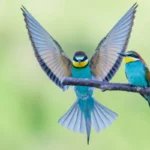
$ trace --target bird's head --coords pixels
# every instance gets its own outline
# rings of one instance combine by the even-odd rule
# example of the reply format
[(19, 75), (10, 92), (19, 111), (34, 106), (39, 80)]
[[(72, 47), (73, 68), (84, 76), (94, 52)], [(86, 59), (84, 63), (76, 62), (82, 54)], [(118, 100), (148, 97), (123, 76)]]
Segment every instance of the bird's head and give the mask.
[(141, 62), (146, 63), (144, 61), (138, 53), (134, 51), (127, 51), (129, 52), (121, 53), (117, 53), (120, 55), (124, 57), (124, 61), (126, 64), (129, 63), (139, 61), (143, 61)]
[(82, 68), (88, 65), (88, 61), (89, 63), (87, 55), (82, 51), (78, 51), (74, 54), (73, 59), (73, 66), (77, 68)]

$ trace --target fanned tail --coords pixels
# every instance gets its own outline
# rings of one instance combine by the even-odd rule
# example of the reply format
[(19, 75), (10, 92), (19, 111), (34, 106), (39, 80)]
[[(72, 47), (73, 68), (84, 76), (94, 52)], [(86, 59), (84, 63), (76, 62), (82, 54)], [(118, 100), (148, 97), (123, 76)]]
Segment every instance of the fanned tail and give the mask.
[(112, 123), (116, 118), (118, 115), (114, 112), (104, 106), (96, 101), (93, 97), (90, 97), (86, 100), (77, 99), (77, 100), (63, 117), (60, 118), (58, 122), (59, 123), (64, 127), (75, 132), (84, 133), (86, 132), (87, 136), (87, 144), (89, 144), (91, 128), (91, 126), (92, 124), (96, 132), (101, 132), (99, 131), (103, 130), (112, 124)]
[(84, 114), (80, 109), (78, 102), (79, 101), (76, 101), (64, 116), (61, 117), (58, 122), (60, 124), (64, 127), (66, 127), (66, 128), (75, 132), (84, 133), (85, 131), (85, 121)]
[(94, 128), (96, 132), (101, 132), (99, 131), (103, 130), (108, 127), (114, 122), (118, 115), (114, 112), (106, 107), (99, 103), (95, 100), (94, 101), (94, 108), (91, 112), (91, 121)]

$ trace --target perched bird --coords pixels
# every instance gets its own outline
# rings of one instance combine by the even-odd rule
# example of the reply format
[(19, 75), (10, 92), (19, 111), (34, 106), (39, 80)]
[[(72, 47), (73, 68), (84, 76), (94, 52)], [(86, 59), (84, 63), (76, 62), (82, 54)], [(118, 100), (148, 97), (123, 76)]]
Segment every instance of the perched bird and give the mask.
[[(121, 19), (106, 36), (101, 41), (98, 45), (93, 55), (89, 61), (88, 56), (82, 51), (77, 51), (74, 55), (72, 61), (68, 58), (61, 47), (56, 40), (54, 40), (50, 34), (44, 29), (24, 7), (21, 8), (24, 16), (26, 25), (32, 45), (34, 49), (35, 55), (40, 65), (45, 72), (52, 81), (63, 90), (68, 89), (68, 86), (64, 86), (62, 83), (65, 77), (82, 78), (86, 78), (90, 79), (94, 78), (101, 81), (109, 81), (114, 75), (118, 69), (123, 58), (116, 53), (120, 52), (124, 52), (126, 49), (130, 35), (137, 6), (137, 4), (134, 4)], [(96, 101), (93, 95), (93, 87), (74, 86), (74, 90), (78, 99), (75, 102), (72, 106), (64, 116), (60, 118), (58, 122), (63, 126), (73, 131), (82, 133), (86, 132), (87, 136), (87, 142), (89, 145), (90, 134), (92, 125), (97, 132), (98, 132), (107, 127), (117, 118), (117, 114)]]
[[(120, 53), (118, 54), (124, 57), (125, 66), (125, 70), (126, 76), (130, 84), (135, 86), (150, 87), (150, 71), (144, 60), (142, 58), (137, 52), (133, 51), (129, 51), (125, 53)], [(150, 107), (150, 95), (141, 94), (147, 101)]]

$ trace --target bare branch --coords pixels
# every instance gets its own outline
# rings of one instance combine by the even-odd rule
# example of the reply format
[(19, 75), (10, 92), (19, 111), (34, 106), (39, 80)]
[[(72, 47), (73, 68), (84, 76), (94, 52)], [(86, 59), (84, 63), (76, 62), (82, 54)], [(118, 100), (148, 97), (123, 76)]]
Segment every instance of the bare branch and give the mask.
[(102, 90), (103, 91), (108, 91), (106, 90), (113, 91), (119, 91), (134, 92), (144, 94), (150, 94), (150, 90), (149, 86), (148, 88), (136, 86), (132, 86), (129, 84), (119, 83), (115, 83), (103, 82), (95, 80), (74, 78), (65, 78), (63, 82), (63, 85), (73, 85), (88, 86), (98, 88)]

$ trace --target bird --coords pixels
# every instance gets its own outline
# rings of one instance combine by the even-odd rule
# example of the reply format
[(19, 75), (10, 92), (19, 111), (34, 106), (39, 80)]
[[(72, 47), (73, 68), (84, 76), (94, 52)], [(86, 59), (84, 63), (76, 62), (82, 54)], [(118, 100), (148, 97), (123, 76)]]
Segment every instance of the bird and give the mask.
[[(122, 61), (122, 57), (117, 54), (125, 51), (128, 44), (135, 16), (136, 9), (138, 5), (136, 2), (125, 14), (110, 31), (99, 43), (92, 57), (89, 59), (85, 52), (81, 50), (76, 51), (74, 55), (72, 60), (66, 55), (64, 51), (60, 45), (44, 28), (31, 14), (24, 6), (20, 7), (23, 13), (24, 19), (30, 40), (32, 44), (35, 56), (40, 65), (43, 70), (52, 81), (59, 87), (64, 91), (70, 87), (62, 84), (65, 77), (80, 78), (95, 79), (99, 81), (104, 81), (109, 82), (114, 75), (118, 69)], [(91, 127), (93, 126), (96, 132), (99, 132), (104, 129), (110, 126), (115, 119), (119, 116), (113, 111), (98, 102), (93, 96), (94, 88), (87, 86), (74, 86), (74, 90), (77, 97), (76, 101), (74, 103), (71, 107), (57, 122), (66, 128), (75, 132), (81, 133), (85, 133), (87, 136), (87, 144), (89, 144), (90, 139)]]
[[(118, 54), (124, 57), (125, 67), (125, 71), (126, 77), (129, 83), (134, 86), (149, 87), (150, 87), (150, 70), (147, 65), (143, 59), (137, 52), (133, 51), (129, 51), (125, 53), (120, 53)], [(141, 94), (141, 96), (145, 98), (148, 103), (149, 107), (150, 105), (150, 95), (145, 94)]]

